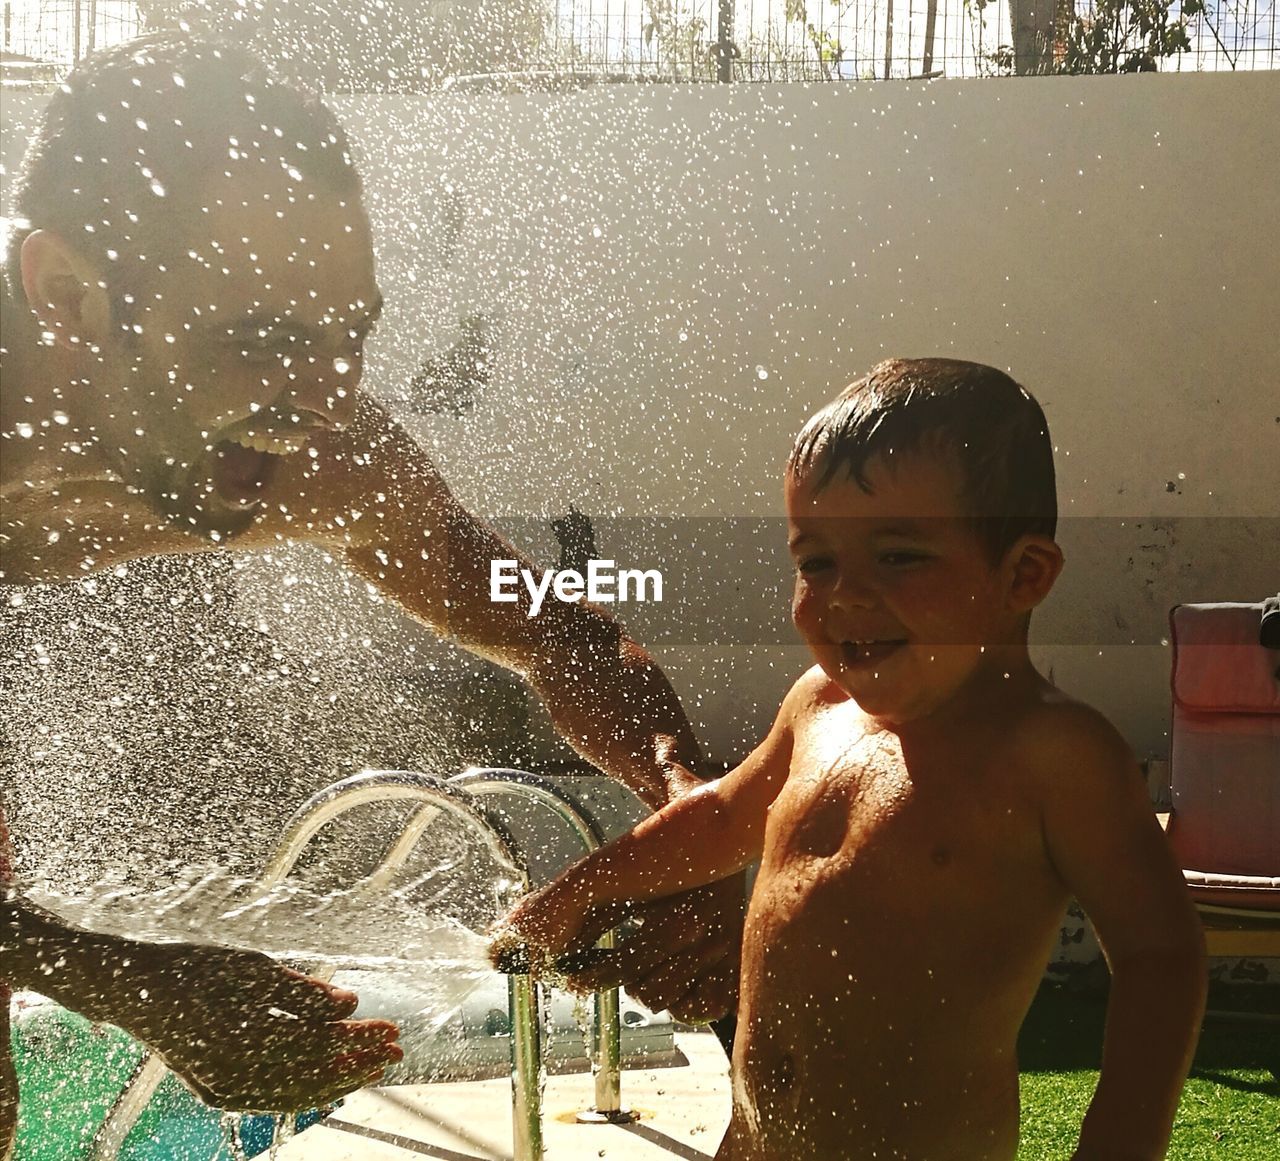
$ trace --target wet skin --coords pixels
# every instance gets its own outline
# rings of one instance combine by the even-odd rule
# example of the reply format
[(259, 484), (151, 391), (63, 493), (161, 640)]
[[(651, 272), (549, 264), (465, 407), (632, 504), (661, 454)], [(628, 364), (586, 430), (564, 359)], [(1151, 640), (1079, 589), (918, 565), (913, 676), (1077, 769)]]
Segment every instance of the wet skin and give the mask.
[[(872, 465), (870, 496), (851, 480), (838, 478), (820, 490), (789, 479), (786, 495), (797, 575), (792, 618), (819, 665), (803, 682), (786, 781), (768, 811), (761, 867), (744, 934), (743, 998), (735, 1056), (735, 1112), (721, 1155), (726, 1158), (848, 1157), (1012, 1158), (1018, 1136), (1016, 1033), (1042, 974), (1069, 894), (1044, 849), (1034, 765), (1019, 744), (1019, 721), (1062, 700), (1022, 659), (998, 671), (1017, 637), (999, 599), (1000, 580), (965, 521), (948, 464), (916, 458), (901, 472)], [(859, 656), (854, 641), (902, 642), (881, 647), (884, 656)]]
[[(1007, 1158), (1016, 1148), (1018, 1107), (1015, 1043), (1019, 1025), (1041, 978), (1068, 895), (1045, 854), (1032, 775), (998, 730), (978, 729), (941, 750), (913, 749), (909, 769), (898, 736), (869, 717), (819, 670), (808, 678), (809, 704), (795, 724), (794, 749), (786, 784), (768, 812), (763, 859), (744, 934), (743, 996), (734, 1061), (734, 1119), (721, 1158), (859, 1157)], [(1046, 694), (1024, 689), (1029, 708)]]

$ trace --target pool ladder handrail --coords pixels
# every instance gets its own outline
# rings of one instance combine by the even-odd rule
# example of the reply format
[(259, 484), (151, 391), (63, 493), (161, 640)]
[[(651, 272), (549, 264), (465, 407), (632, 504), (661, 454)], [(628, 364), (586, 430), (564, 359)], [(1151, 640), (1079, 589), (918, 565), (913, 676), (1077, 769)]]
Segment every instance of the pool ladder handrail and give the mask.
[[(526, 797), (551, 809), (573, 828), (587, 855), (608, 841), (593, 815), (578, 798), (545, 777), (512, 767), (469, 768), (450, 780), (453, 784), (465, 787), (472, 795), (499, 793), (518, 786)], [(580, 1121), (627, 1123), (635, 1118), (621, 1104), (621, 1029), (619, 988), (595, 992), (592, 1046), (595, 1104), (579, 1116)], [(615, 947), (615, 932), (609, 931), (596, 942), (599, 948), (609, 950)]]
[[(545, 778), (512, 768), (471, 768), (447, 780), (413, 771), (367, 769), (322, 789), (305, 802), (290, 819), (277, 850), (258, 880), (259, 890), (268, 890), (286, 877), (311, 839), (337, 816), (364, 803), (419, 799), (422, 803), (377, 867), (350, 890), (355, 895), (369, 894), (389, 883), (441, 809), (460, 817), (478, 829), (491, 855), (514, 872), (523, 891), (528, 889), (527, 860), (501, 819), (473, 799), (519, 786), (524, 796), (551, 808), (572, 827), (588, 853), (605, 840), (592, 814), (575, 798)], [(540, 1096), (541, 1058), (539, 998), (536, 985), (527, 973), (507, 977), (511, 1034), (514, 1161), (543, 1161)], [(596, 995), (594, 1050), (596, 1105), (590, 1119), (627, 1121), (620, 1100), (620, 1026), (617, 988)], [(161, 1058), (148, 1052), (108, 1113), (94, 1139), (92, 1161), (114, 1161), (121, 1146), (168, 1071)], [(599, 942), (604, 948), (613, 946), (612, 932)], [(320, 969), (315, 976), (327, 980), (334, 971)]]

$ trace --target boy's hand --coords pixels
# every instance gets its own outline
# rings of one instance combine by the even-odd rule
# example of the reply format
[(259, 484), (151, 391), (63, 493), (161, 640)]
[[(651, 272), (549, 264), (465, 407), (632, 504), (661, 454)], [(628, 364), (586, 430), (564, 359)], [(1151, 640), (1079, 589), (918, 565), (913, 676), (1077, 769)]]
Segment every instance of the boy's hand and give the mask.
[[(627, 914), (642, 924), (624, 939), (606, 963), (569, 977), (575, 990), (597, 991), (623, 985), (629, 994), (654, 1011), (669, 1010), (679, 1020), (690, 1022), (711, 1021), (736, 1009), (745, 900), (743, 876), (738, 876), (646, 904), (628, 904)], [(624, 916), (612, 908), (597, 908), (581, 931), (578, 943), (589, 944), (618, 923)]]
[(580, 944), (594, 942), (595, 937), (588, 941), (579, 938), (593, 901), (573, 874), (571, 869), (544, 887), (525, 896), (502, 921), (490, 948), (490, 954), (496, 966), (503, 953), (521, 943), (530, 949), (534, 970)]
[(385, 1020), (347, 1020), (358, 1003), (354, 994), (291, 971), (262, 953), (187, 944), (168, 944), (148, 948), (146, 962), (122, 971), (115, 993), (102, 998), (108, 1009), (107, 1017), (153, 1049), (210, 1106), (249, 1112), (294, 1111), (322, 1105), (380, 1078), (385, 1067), (402, 1059), (397, 1026)]

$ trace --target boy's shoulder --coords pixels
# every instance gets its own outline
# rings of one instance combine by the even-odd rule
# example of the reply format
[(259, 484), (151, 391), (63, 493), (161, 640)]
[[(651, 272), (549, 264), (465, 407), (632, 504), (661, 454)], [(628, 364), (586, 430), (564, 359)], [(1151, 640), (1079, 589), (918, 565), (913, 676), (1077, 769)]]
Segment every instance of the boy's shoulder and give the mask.
[(793, 684), (784, 698), (776, 722), (795, 736), (815, 727), (822, 728), (832, 725), (842, 729), (854, 728), (856, 719), (866, 719), (867, 715), (852, 697), (819, 666), (815, 664), (803, 673)]
[(811, 715), (835, 704), (854, 704), (848, 694), (826, 674), (820, 665), (815, 664), (802, 674), (794, 683), (782, 702), (782, 715), (792, 720)]
[(1011, 721), (1008, 735), (1009, 755), (1021, 769), (1030, 773), (1049, 792), (1068, 789), (1078, 795), (1084, 782), (1094, 782), (1101, 791), (1118, 778), (1126, 778), (1138, 769), (1132, 750), (1118, 730), (1105, 715), (1091, 705), (1046, 685)]

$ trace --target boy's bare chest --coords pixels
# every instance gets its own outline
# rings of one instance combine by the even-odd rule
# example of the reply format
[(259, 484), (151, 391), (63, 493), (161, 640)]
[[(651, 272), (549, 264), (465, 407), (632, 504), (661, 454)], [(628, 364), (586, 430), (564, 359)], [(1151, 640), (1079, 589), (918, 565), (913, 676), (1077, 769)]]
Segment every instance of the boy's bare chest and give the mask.
[(873, 876), (881, 882), (917, 876), (976, 879), (1006, 873), (1009, 864), (1039, 865), (1042, 851), (1035, 807), (1030, 794), (1019, 783), (1018, 772), (1002, 765), (998, 754), (978, 753), (960, 741), (951, 751), (909, 761), (894, 733), (829, 728), (820, 723), (797, 738), (788, 781), (771, 808), (764, 856), (775, 864), (817, 863), (811, 869), (824, 875)]

